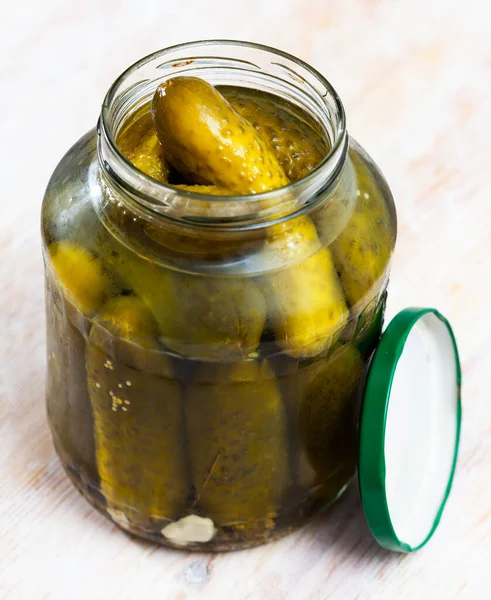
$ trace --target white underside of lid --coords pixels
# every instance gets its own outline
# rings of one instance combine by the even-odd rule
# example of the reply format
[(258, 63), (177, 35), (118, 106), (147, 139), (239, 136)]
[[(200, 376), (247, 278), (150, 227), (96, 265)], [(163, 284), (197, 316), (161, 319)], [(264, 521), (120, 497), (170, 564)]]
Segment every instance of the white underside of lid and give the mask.
[(395, 532), (399, 540), (415, 548), (423, 543), (432, 529), (445, 497), (453, 465), (456, 445), (459, 395), (456, 379), (456, 360), (452, 339), (446, 326), (434, 313), (428, 313), (419, 319), (410, 332), (397, 366), (392, 385), (386, 423), (385, 448), (386, 480), (386, 494), (390, 518)]

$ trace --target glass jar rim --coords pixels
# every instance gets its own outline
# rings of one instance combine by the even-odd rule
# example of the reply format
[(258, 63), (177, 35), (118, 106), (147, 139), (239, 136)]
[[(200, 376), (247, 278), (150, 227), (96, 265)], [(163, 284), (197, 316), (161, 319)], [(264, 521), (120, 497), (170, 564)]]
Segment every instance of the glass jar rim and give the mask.
[[(261, 203), (274, 205), (274, 200), (286, 194), (295, 194), (304, 188), (314, 188), (320, 181), (329, 189), (337, 179), (346, 156), (348, 144), (345, 111), (339, 95), (327, 79), (314, 68), (304, 61), (288, 53), (266, 45), (237, 40), (223, 39), (212, 39), (187, 42), (167, 47), (151, 53), (135, 62), (118, 76), (109, 89), (104, 99), (98, 124), (99, 143), (98, 147), (99, 159), (104, 168), (123, 190), (146, 209), (173, 220), (180, 220), (159, 209), (163, 206), (161, 198), (173, 195), (192, 201), (220, 204), (238, 202), (252, 204)], [(127, 159), (118, 146), (112, 119), (112, 106), (121, 93), (121, 87), (133, 74), (153, 61), (183, 50), (195, 51), (214, 45), (261, 51), (293, 63), (304, 70), (319, 84), (325, 89), (323, 94), (317, 93), (323, 100), (330, 118), (333, 122), (333, 138), (328, 152), (314, 169), (299, 179), (285, 186), (257, 194), (218, 196), (179, 189), (165, 182), (156, 180), (142, 172)], [(304, 206), (277, 219), (281, 221), (305, 211)], [(335, 110), (335, 120), (326, 103), (328, 98)], [(292, 79), (302, 77), (290, 69)], [(182, 66), (179, 58), (172, 66)], [(181, 61), (184, 66), (195, 60)], [(269, 218), (269, 225), (277, 220)], [(310, 208), (316, 203), (308, 203)], [(200, 225), (208, 223), (205, 219)], [(100, 151), (103, 144), (105, 151)], [(106, 151), (106, 157), (101, 155)]]

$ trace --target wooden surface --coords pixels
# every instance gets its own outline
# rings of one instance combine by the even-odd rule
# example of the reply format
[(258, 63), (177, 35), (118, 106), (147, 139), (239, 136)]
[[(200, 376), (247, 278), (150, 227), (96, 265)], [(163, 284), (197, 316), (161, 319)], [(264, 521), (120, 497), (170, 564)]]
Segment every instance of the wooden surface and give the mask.
[[(145, 2), (33, 0), (4, 3), (0, 20), (0, 133), (1, 204), (0, 250), (0, 598), (45, 599), (271, 599), (382, 600), (467, 598), (477, 600), (490, 598), (491, 528), (491, 283), (491, 110), (491, 36), (485, 0), (319, 0), (226, 2), (213, 1)], [(398, 247), (392, 273), (389, 315), (409, 304), (438, 306), (452, 321), (460, 343), (464, 377), (464, 419), (461, 452), (454, 489), (438, 533), (426, 549), (409, 557), (379, 550), (367, 530), (355, 489), (328, 514), (299, 532), (269, 546), (234, 554), (212, 555), (170, 551), (130, 539), (93, 510), (70, 485), (56, 459), (47, 426), (44, 401), (45, 373), (43, 275), (40, 250), (39, 213), (43, 191), (53, 168), (70, 145), (96, 122), (103, 95), (116, 76), (133, 61), (156, 49), (187, 39), (232, 37), (269, 43), (299, 56), (320, 69), (333, 83), (345, 103), (350, 131), (371, 153), (388, 177), (396, 199), (400, 223)]]

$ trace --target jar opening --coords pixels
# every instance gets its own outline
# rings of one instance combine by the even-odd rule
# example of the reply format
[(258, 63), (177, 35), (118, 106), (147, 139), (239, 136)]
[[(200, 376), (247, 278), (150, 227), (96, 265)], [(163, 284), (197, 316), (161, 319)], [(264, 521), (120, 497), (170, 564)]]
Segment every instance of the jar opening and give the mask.
[[(343, 106), (336, 92), (323, 76), (304, 62), (290, 55), (266, 46), (231, 40), (212, 40), (186, 43), (158, 51), (138, 61), (124, 72), (112, 85), (103, 103), (98, 130), (98, 151), (100, 164), (111, 186), (115, 186), (119, 193), (139, 205), (139, 209), (149, 211), (159, 216), (193, 225), (219, 227), (257, 227), (287, 218), (309, 209), (327, 196), (337, 180), (344, 163), (348, 146)], [(118, 132), (131, 114), (150, 102), (156, 89), (163, 81), (179, 75), (198, 76), (215, 85), (228, 85), (253, 88), (279, 96), (298, 106), (314, 119), (329, 141), (330, 150), (317, 167), (304, 177), (284, 187), (253, 195), (229, 196), (212, 196), (181, 190), (152, 178), (137, 169), (121, 152), (116, 142)], [(204, 212), (203, 203), (218, 209)], [(223, 208), (233, 205), (236, 210), (229, 211)]]

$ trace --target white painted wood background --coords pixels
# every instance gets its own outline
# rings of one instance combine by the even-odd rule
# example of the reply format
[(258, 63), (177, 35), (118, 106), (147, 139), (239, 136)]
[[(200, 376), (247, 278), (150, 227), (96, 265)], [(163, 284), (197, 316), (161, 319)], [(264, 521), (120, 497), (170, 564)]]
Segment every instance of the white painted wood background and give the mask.
[[(0, 599), (143, 599), (324, 600), (487, 599), (491, 597), (491, 177), (491, 24), (486, 0), (299, 0), (115, 1), (20, 0), (1, 4), (0, 27)], [(328, 515), (277, 543), (236, 554), (185, 554), (132, 540), (95, 512), (70, 485), (56, 460), (46, 422), (44, 396), (45, 376), (43, 282), (39, 233), (39, 211), (44, 188), (57, 161), (72, 143), (95, 123), (104, 93), (116, 76), (133, 61), (156, 49), (182, 41), (215, 37), (239, 38), (269, 43), (299, 56), (320, 69), (333, 83), (345, 102), (350, 132), (366, 146), (385, 172), (396, 198), (401, 226), (391, 285), (389, 315), (409, 304), (438, 306), (452, 321), (460, 343), (464, 376), (464, 420), (461, 452), (454, 489), (438, 533), (426, 549), (410, 557), (379, 550), (367, 530), (355, 489)]]

